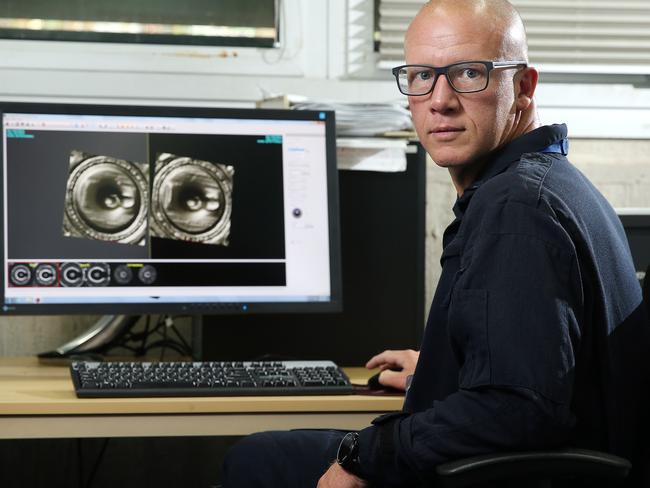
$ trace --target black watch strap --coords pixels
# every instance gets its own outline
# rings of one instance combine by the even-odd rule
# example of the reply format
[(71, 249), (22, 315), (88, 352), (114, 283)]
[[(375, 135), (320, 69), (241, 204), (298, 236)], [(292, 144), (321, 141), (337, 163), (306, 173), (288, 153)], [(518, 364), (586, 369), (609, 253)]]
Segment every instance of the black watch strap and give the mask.
[(359, 436), (357, 432), (349, 432), (342, 439), (337, 452), (337, 463), (345, 470), (353, 474), (357, 474), (360, 466), (359, 459)]

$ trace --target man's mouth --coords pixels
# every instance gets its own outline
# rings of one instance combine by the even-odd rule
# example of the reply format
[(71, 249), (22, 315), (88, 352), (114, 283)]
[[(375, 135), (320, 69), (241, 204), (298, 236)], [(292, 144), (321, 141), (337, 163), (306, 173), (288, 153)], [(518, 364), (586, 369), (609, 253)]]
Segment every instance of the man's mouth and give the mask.
[(452, 141), (456, 139), (465, 129), (457, 127), (451, 126), (438, 126), (430, 131), (430, 133), (434, 139), (440, 142)]
[(436, 134), (441, 133), (462, 132), (464, 129), (459, 128), (450, 126), (440, 126), (435, 128), (430, 132)]

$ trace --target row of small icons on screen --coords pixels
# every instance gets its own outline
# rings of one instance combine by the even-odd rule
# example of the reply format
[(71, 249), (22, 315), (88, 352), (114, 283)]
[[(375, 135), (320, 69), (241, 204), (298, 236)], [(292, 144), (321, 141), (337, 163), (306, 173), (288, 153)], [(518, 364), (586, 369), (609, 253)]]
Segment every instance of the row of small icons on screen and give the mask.
[(112, 266), (103, 262), (87, 263), (68, 262), (60, 263), (45, 262), (41, 263), (14, 263), (9, 265), (9, 286), (18, 287), (71, 287), (92, 286), (97, 287), (113, 285), (151, 285), (155, 283), (157, 276), (156, 268), (150, 264), (119, 264)]
[(5, 122), (5, 128), (30, 128), (34, 129), (41, 128), (60, 128), (62, 127), (80, 129), (121, 129), (142, 130), (171, 131), (176, 128), (171, 125), (155, 124), (157, 125), (137, 123), (94, 123), (74, 122), (56, 121), (48, 122), (44, 121), (36, 122), (9, 121)]

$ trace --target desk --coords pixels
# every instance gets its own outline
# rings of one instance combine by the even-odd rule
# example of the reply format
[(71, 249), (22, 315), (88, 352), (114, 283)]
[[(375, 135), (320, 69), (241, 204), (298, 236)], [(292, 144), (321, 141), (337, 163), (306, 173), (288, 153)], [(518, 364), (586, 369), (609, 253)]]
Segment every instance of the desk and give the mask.
[[(403, 398), (399, 396), (365, 396), (361, 395), (315, 396), (163, 398), (136, 398), (80, 399), (76, 397), (67, 366), (41, 365), (36, 358), (0, 358), (0, 439), (115, 437), (205, 436), (242, 435), (264, 430), (283, 430), (297, 428), (333, 428), (353, 430), (367, 426), (373, 418), (383, 413), (401, 409)], [(353, 383), (363, 383), (370, 373), (363, 368), (344, 368)]]

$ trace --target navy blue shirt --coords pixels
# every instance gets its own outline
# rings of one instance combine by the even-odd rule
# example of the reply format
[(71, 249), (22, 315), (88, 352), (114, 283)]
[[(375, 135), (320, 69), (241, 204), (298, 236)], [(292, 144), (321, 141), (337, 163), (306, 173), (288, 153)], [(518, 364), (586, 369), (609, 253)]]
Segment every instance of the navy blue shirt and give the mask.
[(403, 486), (431, 479), (437, 465), (446, 461), (494, 451), (537, 449), (565, 445), (588, 447), (632, 457), (636, 448), (641, 389), (632, 376), (646, 377), (637, 362), (649, 354), (647, 319), (626, 238), (617, 215), (596, 188), (562, 154), (567, 133), (564, 124), (538, 128), (494, 152), (481, 175), (454, 204), (455, 217), (443, 237), (442, 272), (431, 307), (416, 370), (401, 413), (385, 415), (360, 432), (361, 476), (384, 486)]

